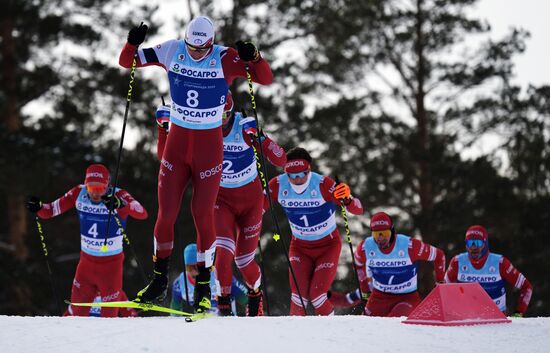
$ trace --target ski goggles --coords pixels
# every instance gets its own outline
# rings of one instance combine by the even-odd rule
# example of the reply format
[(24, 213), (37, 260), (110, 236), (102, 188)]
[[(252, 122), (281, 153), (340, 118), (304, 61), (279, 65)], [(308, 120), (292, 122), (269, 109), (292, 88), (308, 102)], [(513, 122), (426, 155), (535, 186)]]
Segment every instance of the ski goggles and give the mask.
[(201, 47), (194, 46), (186, 42), (186, 45), (189, 50), (195, 52), (205, 52), (211, 49), (212, 47), (213, 46)]
[(287, 173), (288, 177), (292, 179), (296, 179), (305, 177), (308, 173), (308, 171), (302, 171), (304, 172), (292, 173)]
[(391, 229), (387, 229), (385, 230), (381, 230), (373, 231), (372, 233), (373, 237), (377, 240), (382, 237), (390, 237), (392, 232)]
[(103, 194), (105, 193), (107, 189), (107, 185), (97, 183), (99, 184), (86, 184), (86, 189), (88, 192), (89, 193), (94, 193)]
[(479, 248), (483, 246), (485, 242), (483, 240), (479, 239), (469, 239), (465, 241), (466, 245), (466, 247), (470, 248), (471, 247), (475, 246), (475, 247)]

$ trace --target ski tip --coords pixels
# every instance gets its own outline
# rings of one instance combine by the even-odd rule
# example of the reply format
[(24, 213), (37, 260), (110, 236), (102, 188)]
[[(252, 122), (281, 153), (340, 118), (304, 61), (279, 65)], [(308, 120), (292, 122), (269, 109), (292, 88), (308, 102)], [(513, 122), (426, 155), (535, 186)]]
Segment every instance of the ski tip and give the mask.
[(195, 322), (202, 319), (213, 317), (214, 315), (210, 313), (194, 313), (196, 314), (186, 317), (185, 316), (185, 321), (188, 322)]

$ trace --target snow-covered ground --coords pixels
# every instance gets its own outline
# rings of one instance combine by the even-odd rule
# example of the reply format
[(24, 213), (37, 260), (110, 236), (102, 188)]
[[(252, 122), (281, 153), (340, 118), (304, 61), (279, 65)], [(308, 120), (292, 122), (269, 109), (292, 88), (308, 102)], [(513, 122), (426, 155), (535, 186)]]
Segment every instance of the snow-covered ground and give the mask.
[(0, 353), (42, 353), (87, 352), (91, 353), (110, 352), (122, 353), (133, 352), (169, 353), (173, 352), (190, 353), (250, 352), (259, 353), (350, 353), (354, 352), (369, 353), (384, 353), (388, 352), (411, 353), (493, 352), (550, 353), (550, 318), (534, 318), (516, 319), (510, 324), (446, 327), (411, 325), (401, 324), (402, 319), (361, 317), (357, 316), (310, 317), (215, 318), (207, 319), (193, 323), (186, 323), (183, 319), (174, 317), (122, 318), (111, 319), (91, 318), (29, 317), (0, 316)]

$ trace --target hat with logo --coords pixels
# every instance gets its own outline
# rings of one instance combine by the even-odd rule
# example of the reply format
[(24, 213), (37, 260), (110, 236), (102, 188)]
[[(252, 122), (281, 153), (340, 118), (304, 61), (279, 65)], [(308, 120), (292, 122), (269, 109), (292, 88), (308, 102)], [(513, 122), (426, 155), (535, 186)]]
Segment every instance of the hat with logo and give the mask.
[(303, 159), (296, 159), (292, 160), (289, 160), (285, 165), (284, 169), (285, 173), (298, 173), (303, 172), (309, 169), (310, 165), (310, 164), (307, 160)]
[(109, 178), (110, 178), (108, 169), (104, 165), (100, 164), (93, 164), (88, 167), (86, 171), (85, 184), (91, 183), (92, 182), (96, 182), (101, 183), (107, 185), (109, 182)]
[(487, 243), (488, 237), (488, 233), (485, 227), (484, 227), (480, 225), (473, 225), (468, 228), (465, 235), (465, 240), (472, 240), (477, 239), (482, 240)]
[(393, 228), (393, 224), (392, 220), (390, 216), (384, 212), (378, 212), (374, 214), (371, 217), (370, 227), (372, 231), (377, 231), (391, 229)]
[(183, 254), (184, 256), (185, 265), (193, 265), (197, 263), (197, 247), (195, 243), (191, 243), (185, 247)]
[(212, 46), (214, 42), (215, 32), (213, 23), (208, 17), (204, 16), (199, 16), (190, 21), (186, 29), (185, 38), (185, 42), (190, 45), (194, 47), (208, 47)]

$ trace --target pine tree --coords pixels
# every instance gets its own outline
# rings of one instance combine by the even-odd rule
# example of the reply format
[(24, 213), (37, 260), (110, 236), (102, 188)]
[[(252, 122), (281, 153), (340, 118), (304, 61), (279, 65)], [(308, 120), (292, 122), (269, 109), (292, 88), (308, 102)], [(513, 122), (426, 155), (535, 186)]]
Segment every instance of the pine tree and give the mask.
[[(83, 181), (85, 168), (92, 162), (102, 162), (108, 165), (114, 161), (119, 133), (118, 121), (122, 120), (128, 83), (128, 72), (118, 67), (118, 53), (124, 43), (128, 29), (139, 20), (149, 21), (155, 9), (149, 6), (132, 7), (125, 13), (117, 10), (123, 2), (119, 0), (97, 0), (55, 1), (5, 0), (0, 15), (0, 114), (2, 118), (0, 128), (1, 141), (0, 164), (3, 172), (0, 177), (0, 208), (7, 217), (2, 219), (2, 233), (10, 235), (6, 242), (2, 238), (2, 251), (8, 252), (5, 265), (7, 277), (1, 279), (9, 290), (2, 312), (23, 314), (43, 310), (53, 312), (55, 306), (48, 295), (49, 289), (34, 222), (27, 223), (28, 214), (24, 206), (25, 197), (30, 194), (39, 195), (45, 201), (51, 201), (75, 185)], [(77, 219), (67, 217), (56, 221), (45, 227), (50, 240), (50, 255), (59, 255), (78, 251), (78, 242), (74, 240)], [(150, 123), (152, 114), (153, 90), (156, 97), (156, 87), (142, 79), (141, 86), (134, 91), (135, 109), (147, 112), (134, 115), (129, 123), (131, 127), (147, 126), (152, 135), (153, 127)], [(69, 287), (72, 273), (58, 270), (58, 283), (65, 288)], [(30, 285), (45, 289), (32, 291)], [(41, 278), (34, 283), (29, 278)], [(36, 302), (50, 303), (48, 307)]]

